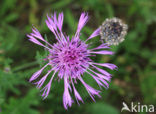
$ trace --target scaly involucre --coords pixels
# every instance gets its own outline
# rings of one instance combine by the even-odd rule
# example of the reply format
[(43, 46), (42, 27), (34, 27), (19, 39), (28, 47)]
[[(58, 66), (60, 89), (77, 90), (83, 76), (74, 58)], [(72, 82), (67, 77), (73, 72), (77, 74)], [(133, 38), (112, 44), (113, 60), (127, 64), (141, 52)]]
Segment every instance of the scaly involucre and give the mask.
[(82, 83), (93, 100), (94, 101), (95, 101), (94, 96), (96, 95), (100, 97), (99, 93), (101, 92), (86, 84), (82, 77), (84, 73), (88, 73), (97, 83), (100, 87), (108, 88), (111, 77), (111, 74), (106, 71), (102, 69), (97, 67), (97, 66), (101, 66), (106, 67), (112, 70), (117, 68), (114, 64), (108, 63), (96, 63), (90, 59), (91, 56), (95, 56), (96, 54), (107, 55), (111, 55), (114, 53), (113, 52), (106, 50), (102, 50), (110, 47), (106, 44), (102, 44), (95, 48), (91, 49), (89, 49), (89, 45), (85, 43), (91, 39), (99, 35), (100, 30), (99, 28), (92, 33), (85, 41), (80, 40), (80, 32), (83, 27), (84, 27), (88, 20), (88, 16), (87, 13), (82, 13), (80, 17), (76, 33), (75, 34), (72, 38), (69, 38), (69, 36), (67, 36), (62, 32), (63, 18), (63, 13), (59, 13), (58, 18), (55, 12), (52, 16), (47, 16), (46, 25), (47, 24), (48, 28), (52, 31), (55, 36), (57, 43), (53, 44), (53, 45), (46, 41), (35, 27), (33, 27), (32, 31), (33, 32), (26, 36), (28, 36), (30, 41), (41, 46), (42, 46), (49, 51), (49, 54), (47, 58), (46, 58), (49, 62), (38, 71), (32, 75), (32, 76), (29, 81), (31, 82), (37, 79), (45, 68), (50, 65), (51, 69), (42, 77), (41, 77), (39, 81), (35, 82), (37, 86), (37, 88), (42, 88), (43, 84), (51, 72), (53, 74), (52, 75), (48, 83), (45, 87), (40, 90), (43, 91), (42, 97), (45, 99), (48, 95), (50, 90), (52, 81), (56, 73), (58, 73), (57, 78), (58, 79), (63, 79), (64, 81), (64, 85), (63, 102), (64, 108), (67, 109), (72, 106), (73, 100), (70, 94), (71, 91), (72, 93), (72, 88), (77, 102), (79, 105), (79, 101), (83, 102), (83, 101), (75, 86), (74, 85), (77, 80), (78, 80)]

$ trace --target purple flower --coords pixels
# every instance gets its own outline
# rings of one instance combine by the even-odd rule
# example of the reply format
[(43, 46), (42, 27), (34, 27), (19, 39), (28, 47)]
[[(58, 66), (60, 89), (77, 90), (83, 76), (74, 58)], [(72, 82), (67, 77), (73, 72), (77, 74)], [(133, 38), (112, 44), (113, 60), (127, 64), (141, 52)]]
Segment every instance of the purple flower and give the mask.
[[(55, 12), (53, 16), (47, 16), (46, 25), (47, 23), (48, 28), (52, 31), (56, 38), (58, 42), (52, 45), (45, 40), (37, 29), (35, 28), (32, 29), (33, 32), (28, 35), (30, 41), (34, 43), (44, 47), (45, 48), (49, 51), (49, 55), (46, 59), (50, 61), (45, 65), (45, 66), (35, 73), (34, 73), (30, 79), (30, 82), (36, 80), (40, 75), (43, 70), (48, 66), (52, 67), (51, 68), (40, 80), (36, 82), (37, 88), (42, 88), (43, 84), (51, 72), (52, 74), (51, 78), (48, 84), (42, 89), (43, 93), (42, 95), (44, 99), (48, 96), (51, 87), (52, 81), (56, 73), (58, 73), (57, 78), (60, 79), (64, 79), (64, 85), (63, 104), (65, 109), (67, 109), (72, 106), (73, 100), (70, 94), (71, 91), (72, 93), (72, 88), (77, 102), (79, 105), (79, 101), (83, 102), (83, 101), (80, 95), (73, 84), (78, 80), (80, 80), (93, 100), (94, 102), (94, 96), (96, 95), (100, 97), (99, 92), (100, 94), (100, 91), (93, 88), (86, 83), (85, 82), (82, 77), (85, 72), (89, 74), (92, 78), (93, 77), (99, 86), (101, 89), (101, 87), (108, 88), (109, 84), (107, 83), (109, 82), (111, 78), (111, 74), (110, 74), (106, 71), (102, 69), (97, 67), (97, 66), (101, 66), (106, 67), (112, 70), (117, 68), (114, 64), (106, 63), (96, 63), (90, 59), (91, 56), (95, 56), (96, 54), (107, 55), (111, 55), (114, 53), (106, 50), (102, 50), (110, 47), (106, 44), (102, 44), (96, 48), (90, 49), (88, 44), (86, 44), (87, 41), (99, 35), (100, 30), (99, 28), (92, 33), (85, 41), (80, 40), (80, 32), (81, 30), (87, 22), (88, 20), (88, 16), (86, 13), (82, 13), (80, 17), (76, 33), (75, 34), (72, 38), (69, 38), (69, 36), (67, 36), (62, 32), (63, 18), (63, 13), (59, 13), (58, 18), (57, 17)], [(92, 70), (94, 69), (95, 71)]]

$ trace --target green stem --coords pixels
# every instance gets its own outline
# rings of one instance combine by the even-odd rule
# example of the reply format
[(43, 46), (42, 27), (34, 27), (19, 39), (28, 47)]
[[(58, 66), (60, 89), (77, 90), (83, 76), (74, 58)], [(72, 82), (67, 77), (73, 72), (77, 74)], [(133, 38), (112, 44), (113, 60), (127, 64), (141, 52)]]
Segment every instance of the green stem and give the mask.
[(34, 62), (23, 64), (25, 65), (18, 66), (16, 67), (11, 71), (16, 72), (27, 68), (38, 64), (38, 61), (34, 61)]

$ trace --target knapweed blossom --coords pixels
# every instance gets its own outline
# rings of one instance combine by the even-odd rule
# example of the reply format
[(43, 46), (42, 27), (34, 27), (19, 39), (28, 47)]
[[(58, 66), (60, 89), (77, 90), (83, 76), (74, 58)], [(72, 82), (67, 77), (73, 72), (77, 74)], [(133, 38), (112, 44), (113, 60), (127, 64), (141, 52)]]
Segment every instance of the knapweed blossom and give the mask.
[[(85, 41), (80, 40), (80, 32), (83, 27), (84, 27), (88, 20), (88, 16), (85, 12), (81, 14), (75, 35), (70, 38), (67, 36), (62, 32), (63, 18), (63, 13), (60, 13), (57, 18), (56, 12), (55, 14), (51, 16), (47, 16), (46, 25), (47, 23), (48, 28), (52, 31), (55, 36), (57, 43), (56, 43), (52, 45), (45, 40), (40, 33), (36, 28), (33, 28), (31, 33), (28, 36), (30, 41), (41, 46), (42, 46), (49, 51), (49, 55), (46, 59), (49, 61), (45, 66), (35, 73), (34, 73), (30, 79), (30, 83), (31, 82), (37, 79), (40, 75), (43, 70), (48, 66), (52, 67), (51, 68), (40, 80), (35, 83), (39, 89), (40, 88), (41, 88), (43, 84), (51, 72), (53, 74), (52, 75), (48, 83), (41, 91), (43, 91), (42, 97), (45, 98), (48, 96), (51, 86), (54, 77), (65, 80), (64, 81), (64, 85), (63, 102), (64, 108), (66, 109), (71, 106), (74, 101), (73, 100), (70, 94), (73, 90), (77, 103), (79, 104), (79, 101), (83, 102), (83, 101), (74, 84), (75, 84), (78, 79), (82, 83), (93, 100), (95, 95), (99, 96), (100, 91), (95, 89), (87, 84), (83, 79), (83, 74), (86, 73), (90, 74), (90, 76), (94, 78), (97, 83), (100, 87), (103, 86), (104, 88), (108, 88), (108, 82), (111, 78), (111, 74), (110, 74), (106, 71), (102, 69), (97, 67), (97, 66), (101, 66), (106, 67), (112, 70), (117, 68), (114, 64), (106, 63), (96, 63), (90, 59), (91, 56), (95, 56), (96, 54), (107, 55), (107, 54), (112, 56), (113, 52), (105, 50), (102, 49), (108, 48), (110, 47), (106, 44), (102, 44), (95, 48), (91, 49), (89, 49), (89, 45), (85, 43), (87, 43), (87, 41), (99, 35), (100, 30), (99, 28), (92, 33)], [(48, 45), (43, 45), (46, 43)], [(56, 77), (56, 72), (58, 74)]]

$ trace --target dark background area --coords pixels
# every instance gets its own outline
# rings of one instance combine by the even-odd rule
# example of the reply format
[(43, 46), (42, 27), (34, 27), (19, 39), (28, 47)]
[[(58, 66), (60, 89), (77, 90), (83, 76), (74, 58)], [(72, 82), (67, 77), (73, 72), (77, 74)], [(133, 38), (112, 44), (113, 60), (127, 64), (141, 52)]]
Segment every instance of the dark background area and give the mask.
[[(149, 105), (152, 104), (156, 106), (156, 48), (156, 4), (155, 0), (1, 0), (0, 3), (0, 114), (59, 114), (63, 113), (76, 114), (117, 114), (121, 113), (122, 103), (123, 101), (130, 106), (131, 102)], [(96, 98), (96, 103), (93, 102), (88, 94), (82, 84), (78, 84), (78, 89), (85, 103), (79, 106), (75, 103), (66, 111), (63, 107), (62, 101), (63, 89), (63, 82), (58, 83), (57, 81), (53, 81), (50, 93), (46, 100), (42, 100), (40, 93), (33, 84), (29, 83), (28, 81), (32, 74), (39, 69), (40, 69), (43, 63), (42, 59), (46, 56), (47, 52), (43, 48), (28, 41), (26, 34), (31, 32), (32, 25), (39, 29), (43, 36), (46, 34), (48, 41), (52, 43), (57, 42), (45, 23), (46, 15), (55, 12), (53, 11), (62, 12), (63, 10), (64, 18), (63, 31), (72, 36), (76, 30), (79, 17), (82, 12), (88, 12), (90, 19), (89, 21), (82, 31), (81, 39), (85, 40), (95, 29), (99, 27), (106, 18), (117, 17), (122, 19), (129, 27), (127, 35), (124, 42), (123, 42), (117, 46), (111, 46), (111, 50), (115, 52), (115, 55), (111, 56), (98, 56), (94, 59), (98, 62), (108, 62), (116, 64), (118, 67), (118, 71), (110, 71), (113, 75), (111, 83), (110, 81), (110, 86), (108, 90), (103, 89), (101, 94), (102, 98)], [(87, 74), (84, 74), (85, 81), (94, 87), (96, 87), (96, 83), (88, 77)], [(99, 36), (91, 41), (96, 45), (98, 44)], [(126, 110), (123, 114), (127, 114)], [(146, 111), (141, 113), (146, 114)]]

